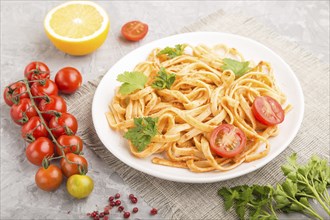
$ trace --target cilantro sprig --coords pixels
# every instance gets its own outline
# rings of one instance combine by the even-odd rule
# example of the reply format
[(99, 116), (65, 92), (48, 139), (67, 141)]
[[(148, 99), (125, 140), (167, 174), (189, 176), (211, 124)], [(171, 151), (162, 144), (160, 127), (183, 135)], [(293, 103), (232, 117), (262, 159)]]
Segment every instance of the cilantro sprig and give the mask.
[(146, 147), (147, 145), (151, 143), (151, 139), (158, 133), (157, 128), (157, 126), (158, 118), (146, 117), (143, 117), (139, 118), (134, 118), (134, 123), (135, 127), (128, 129), (128, 130), (124, 135), (125, 138), (131, 141), (132, 145), (136, 147), (139, 152), (143, 151)]
[(165, 68), (163, 67), (161, 67), (157, 74), (159, 74), (155, 77), (155, 81), (154, 81), (151, 86), (156, 89), (166, 89), (164, 88), (170, 89), (170, 88), (174, 82), (176, 78), (176, 75), (171, 73), (172, 74), (169, 74), (167, 73)]
[(182, 55), (186, 46), (185, 44), (176, 44), (174, 48), (172, 47), (166, 47), (157, 54), (157, 56), (165, 54), (171, 59), (178, 56)]
[(228, 70), (232, 70), (237, 78), (241, 77), (242, 76), (250, 70), (252, 69), (249, 67), (249, 63), (248, 61), (244, 62), (242, 62), (232, 59), (228, 58), (224, 58), (223, 61), (224, 64), (221, 67), (223, 71)]
[(277, 219), (275, 211), (278, 210), (285, 212), (301, 212), (317, 219), (323, 219), (311, 205), (309, 199), (315, 199), (330, 217), (330, 196), (327, 189), (330, 187), (330, 166), (328, 165), (328, 161), (317, 156), (312, 156), (306, 164), (302, 165), (297, 163), (297, 154), (295, 153), (288, 158), (288, 163), (282, 166), (281, 168), (286, 178), (282, 184), (278, 183), (274, 189), (272, 186), (265, 186), (255, 185), (249, 186), (245, 185), (228, 188), (224, 187), (219, 190), (218, 194), (223, 197), (226, 211), (233, 207), (240, 219), (245, 219), (247, 216), (250, 219)]
[(140, 72), (129, 72), (127, 71), (117, 76), (117, 81), (124, 83), (121, 85), (119, 89), (119, 93), (126, 95), (131, 93), (139, 89), (143, 89), (147, 81), (147, 76)]

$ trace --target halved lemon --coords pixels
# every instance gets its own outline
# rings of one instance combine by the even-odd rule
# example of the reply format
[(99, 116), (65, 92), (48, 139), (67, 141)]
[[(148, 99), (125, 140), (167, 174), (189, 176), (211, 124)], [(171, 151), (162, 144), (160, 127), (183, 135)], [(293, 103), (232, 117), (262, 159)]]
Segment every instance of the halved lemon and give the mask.
[(110, 26), (110, 22), (107, 13), (98, 5), (92, 2), (86, 1), (70, 1), (56, 7), (49, 11), (44, 20), (44, 26), (47, 36), (56, 47), (60, 50), (71, 55), (85, 55), (91, 53), (102, 45), (106, 39)]

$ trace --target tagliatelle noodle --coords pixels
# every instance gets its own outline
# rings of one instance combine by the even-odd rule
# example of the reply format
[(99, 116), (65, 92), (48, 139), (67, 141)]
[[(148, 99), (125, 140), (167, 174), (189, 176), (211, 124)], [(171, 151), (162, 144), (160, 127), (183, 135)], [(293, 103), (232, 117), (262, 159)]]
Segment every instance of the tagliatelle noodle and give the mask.
[[(193, 46), (187, 45), (185, 54), (170, 59), (158, 56), (159, 48), (153, 50), (149, 55), (146, 61), (137, 64), (134, 70), (145, 74), (149, 78), (144, 88), (127, 95), (122, 95), (116, 90), (115, 96), (109, 105), (109, 111), (105, 114), (111, 128), (123, 132), (134, 126), (134, 118), (143, 117), (149, 117), (158, 118), (157, 126), (158, 134), (152, 138), (151, 142), (141, 153), (128, 141), (130, 150), (133, 155), (140, 158), (153, 156), (152, 162), (156, 164), (180, 168), (185, 168), (195, 172), (224, 171), (231, 170), (243, 163), (257, 160), (266, 156), (270, 150), (269, 138), (278, 134), (279, 130), (277, 126), (266, 126), (259, 123), (253, 115), (251, 107), (255, 97), (268, 95), (284, 105), (287, 97), (277, 87), (271, 64), (261, 60), (257, 65), (249, 64), (252, 68), (249, 72), (238, 78), (231, 70), (222, 71), (223, 58), (231, 58), (240, 61), (245, 61), (243, 56), (236, 49), (220, 44), (210, 48), (204, 45)], [(222, 158), (211, 151), (209, 141), (212, 132), (218, 125), (227, 123), (234, 125), (242, 130), (247, 138), (247, 144), (243, 152), (233, 158)], [(176, 80), (170, 89), (156, 90), (151, 85), (161, 67), (165, 67), (167, 74), (172, 73), (176, 75)], [(290, 110), (291, 105), (286, 105), (285, 114)]]

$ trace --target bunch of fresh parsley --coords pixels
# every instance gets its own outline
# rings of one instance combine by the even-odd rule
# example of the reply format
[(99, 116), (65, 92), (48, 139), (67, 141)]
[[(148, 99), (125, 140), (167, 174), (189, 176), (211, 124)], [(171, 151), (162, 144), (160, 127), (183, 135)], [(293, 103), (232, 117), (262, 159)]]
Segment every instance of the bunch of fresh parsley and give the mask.
[(164, 88), (170, 89), (170, 88), (174, 82), (176, 78), (176, 75), (172, 73), (170, 74), (167, 73), (165, 68), (163, 67), (161, 67), (157, 74), (159, 74), (155, 77), (155, 81), (154, 81), (151, 86), (156, 89), (166, 89)]
[(157, 128), (157, 126), (158, 118), (146, 117), (143, 117), (139, 118), (134, 118), (134, 123), (135, 127), (128, 129), (128, 130), (124, 135), (125, 138), (131, 141), (132, 145), (136, 147), (139, 152), (143, 151), (146, 147), (147, 145), (151, 143), (151, 139), (158, 133)]
[(316, 199), (330, 217), (330, 197), (327, 188), (330, 188), (330, 167), (327, 161), (316, 156), (312, 156), (306, 165), (299, 165), (297, 162), (297, 154), (295, 153), (288, 158), (288, 164), (284, 165), (281, 167), (286, 179), (282, 184), (277, 184), (276, 188), (269, 186), (262, 186), (258, 185), (248, 186), (246, 185), (229, 188), (224, 187), (219, 190), (218, 194), (223, 197), (226, 211), (235, 206), (235, 210), (240, 219), (245, 219), (245, 217), (249, 217), (249, 219), (277, 219), (275, 212), (275, 210), (280, 210), (284, 212), (301, 212), (317, 219), (323, 219), (313, 208), (309, 203), (309, 199)]
[(181, 44), (176, 44), (174, 48), (172, 47), (166, 47), (157, 54), (158, 56), (161, 55), (165, 54), (171, 59), (178, 56), (182, 55), (186, 46), (187, 45)]

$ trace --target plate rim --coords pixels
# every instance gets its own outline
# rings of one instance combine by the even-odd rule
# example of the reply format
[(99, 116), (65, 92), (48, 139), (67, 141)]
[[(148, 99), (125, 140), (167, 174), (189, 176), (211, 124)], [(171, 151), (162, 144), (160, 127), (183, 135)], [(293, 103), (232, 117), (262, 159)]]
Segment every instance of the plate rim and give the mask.
[[(134, 49), (116, 61), (109, 69), (104, 75), (97, 86), (93, 97), (92, 108), (92, 119), (94, 128), (98, 137), (109, 152), (115, 156), (119, 160), (130, 167), (134, 169), (149, 175), (162, 179), (176, 182), (189, 183), (208, 183), (219, 182), (227, 180), (236, 178), (240, 176), (246, 175), (259, 169), (263, 167), (267, 164), (273, 160), (285, 150), (290, 144), (297, 135), (302, 123), (304, 115), (305, 109), (304, 100), (304, 96), (302, 88), (300, 83), (296, 75), (289, 65), (284, 61), (284, 59), (272, 50), (263, 44), (253, 39), (240, 35), (230, 33), (222, 32), (212, 32), (202, 31), (200, 32), (191, 32), (173, 35), (152, 41), (145, 44)], [(194, 35), (205, 35), (220, 35), (233, 36), (237, 38), (241, 38), (254, 44), (257, 44), (277, 58), (290, 72), (299, 91), (298, 92), (301, 96), (297, 97), (302, 104), (299, 117), (296, 125), (291, 137), (284, 142), (285, 147), (276, 153), (272, 154), (268, 158), (264, 160), (260, 160), (255, 166), (239, 172), (233, 174), (224, 178), (220, 175), (215, 175), (206, 179), (201, 178), (197, 179), (194, 179), (177, 176), (165, 175), (157, 172), (153, 172), (149, 169), (141, 166), (136, 166), (137, 164), (128, 160), (123, 159), (120, 155), (110, 150), (110, 148), (106, 145), (106, 141), (102, 139), (105, 137), (101, 133), (97, 128), (97, 123), (96, 119), (97, 107), (96, 99), (101, 89), (100, 85), (105, 81), (106, 75), (110, 74), (113, 67), (117, 65), (120, 61), (124, 60), (137, 50), (147, 47), (152, 44), (162, 41), (170, 40), (173, 38), (177, 38)], [(106, 113), (104, 111), (103, 115)]]

